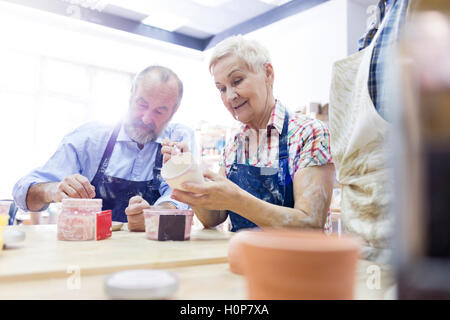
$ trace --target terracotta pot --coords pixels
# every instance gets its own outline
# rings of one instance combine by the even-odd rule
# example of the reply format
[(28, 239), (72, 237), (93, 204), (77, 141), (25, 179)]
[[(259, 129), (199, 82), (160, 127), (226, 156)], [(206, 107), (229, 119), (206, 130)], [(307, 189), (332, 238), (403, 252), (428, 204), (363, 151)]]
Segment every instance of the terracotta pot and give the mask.
[(241, 252), (243, 272), (246, 278), (248, 298), (261, 300), (268, 299), (272, 300), (279, 299), (293, 300), (302, 299), (308, 300), (317, 299), (325, 300), (348, 299), (353, 299), (356, 267), (358, 256), (358, 242), (351, 237), (345, 236), (327, 235), (320, 231), (304, 231), (288, 229), (266, 229), (261, 232), (248, 232), (242, 239), (242, 252)]
[(228, 259), (230, 270), (234, 273), (243, 275), (243, 267), (242, 246), (243, 240), (247, 235), (249, 233), (260, 232), (260, 230), (243, 229), (239, 231), (230, 239), (228, 247)]

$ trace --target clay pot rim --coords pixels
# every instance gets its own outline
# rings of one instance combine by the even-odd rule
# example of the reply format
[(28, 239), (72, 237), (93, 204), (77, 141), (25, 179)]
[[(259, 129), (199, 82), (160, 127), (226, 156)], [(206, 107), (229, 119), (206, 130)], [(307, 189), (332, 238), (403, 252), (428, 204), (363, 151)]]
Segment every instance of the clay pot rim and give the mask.
[(320, 231), (266, 228), (260, 231), (241, 231), (242, 236), (239, 240), (244, 246), (272, 249), (284, 251), (324, 252), (337, 252), (358, 250), (360, 243), (356, 238), (346, 235), (336, 236), (338, 235), (327, 235)]

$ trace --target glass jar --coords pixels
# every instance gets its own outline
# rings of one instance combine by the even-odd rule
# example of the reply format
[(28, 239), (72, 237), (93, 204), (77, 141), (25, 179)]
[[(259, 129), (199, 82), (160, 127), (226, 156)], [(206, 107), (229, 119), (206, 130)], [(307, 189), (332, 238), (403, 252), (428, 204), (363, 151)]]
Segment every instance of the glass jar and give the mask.
[(95, 240), (96, 236), (96, 214), (102, 211), (102, 199), (75, 199), (69, 198), (62, 200), (62, 207), (58, 218), (57, 229), (57, 236), (58, 240), (74, 241), (91, 240)]

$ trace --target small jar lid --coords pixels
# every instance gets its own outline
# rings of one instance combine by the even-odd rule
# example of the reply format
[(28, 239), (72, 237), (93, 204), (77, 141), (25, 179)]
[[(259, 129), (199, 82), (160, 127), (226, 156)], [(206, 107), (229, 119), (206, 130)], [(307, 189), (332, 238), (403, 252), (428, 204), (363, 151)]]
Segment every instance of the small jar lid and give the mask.
[(194, 212), (192, 209), (182, 210), (184, 209), (172, 209), (156, 208), (157, 207), (149, 209), (143, 209), (144, 217), (158, 216), (161, 215), (176, 215), (193, 216)]
[(104, 288), (108, 296), (114, 299), (163, 299), (168, 298), (178, 290), (179, 285), (177, 277), (172, 273), (163, 270), (141, 269), (118, 272), (107, 276), (104, 282)]
[(102, 199), (81, 199), (71, 198), (67, 198), (62, 200), (62, 204), (63, 208), (69, 208), (67, 207), (74, 208), (78, 208), (82, 207), (86, 208), (90, 208), (92, 207), (97, 208), (102, 206)]

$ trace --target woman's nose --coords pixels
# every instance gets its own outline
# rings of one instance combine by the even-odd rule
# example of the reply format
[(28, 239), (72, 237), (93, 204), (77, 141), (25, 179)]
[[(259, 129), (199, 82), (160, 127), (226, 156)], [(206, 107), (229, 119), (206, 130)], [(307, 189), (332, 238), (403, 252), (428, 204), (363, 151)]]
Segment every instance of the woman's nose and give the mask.
[(231, 102), (232, 101), (238, 97), (238, 95), (235, 89), (233, 88), (231, 88), (226, 91), (226, 95), (227, 101)]

